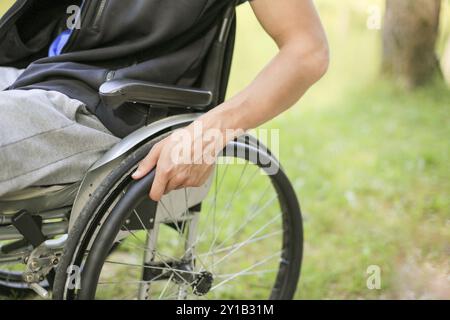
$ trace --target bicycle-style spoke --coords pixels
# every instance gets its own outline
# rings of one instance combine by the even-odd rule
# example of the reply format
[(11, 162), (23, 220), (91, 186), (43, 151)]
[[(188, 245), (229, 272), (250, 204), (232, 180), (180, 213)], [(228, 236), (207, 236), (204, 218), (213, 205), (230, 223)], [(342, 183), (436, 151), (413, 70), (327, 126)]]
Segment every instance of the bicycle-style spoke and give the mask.
[[(258, 210), (253, 213), (245, 219), (239, 228), (234, 231), (230, 234), (215, 247), (215, 249), (219, 249), (220, 248), (230, 239), (236, 237), (238, 233), (239, 233), (250, 223), (255, 219), (257, 218), (260, 213), (264, 212), (264, 211), (276, 198), (276, 196), (273, 196), (265, 205)], [(277, 213), (277, 215), (273, 218), (279, 218), (279, 213)]]
[[(122, 230), (128, 232), (118, 242), (124, 253), (138, 258), (143, 257), (144, 263), (135, 263), (131, 260), (111, 257), (105, 261), (105, 265), (115, 269), (121, 280), (103, 278), (99, 285), (103, 287), (116, 286), (117, 296), (127, 296), (136, 286), (139, 290), (133, 296), (142, 299), (205, 299), (229, 297), (241, 298), (238, 293), (244, 288), (270, 293), (280, 271), (280, 264), (274, 263), (278, 259), (282, 259), (284, 233), (283, 228), (283, 210), (279, 202), (279, 197), (269, 178), (259, 178), (260, 167), (249, 162), (233, 165), (226, 162), (222, 165), (216, 165), (208, 194), (199, 204), (198, 211), (191, 210), (190, 205), (196, 205), (190, 200), (195, 189), (185, 188), (159, 202), (158, 208), (164, 223), (155, 223), (156, 230), (146, 228), (143, 219), (135, 209), (132, 213), (140, 226), (139, 230), (130, 230), (125, 225)], [(210, 281), (203, 296), (197, 286), (203, 281)], [(105, 269), (105, 275), (112, 274), (111, 269)], [(179, 208), (181, 212), (175, 212), (173, 208)], [(137, 278), (137, 273), (141, 274), (141, 279)]]
[[(239, 276), (245, 276), (262, 275), (267, 274), (274, 273), (278, 272), (278, 269), (271, 269), (267, 270), (255, 271), (239, 272)], [(219, 279), (222, 278), (223, 278), (227, 279), (235, 276), (238, 273), (230, 274), (220, 274), (215, 277)]]
[(243, 270), (239, 272), (234, 274), (211, 288), (211, 291), (215, 290), (221, 286), (240, 276), (253, 269), (268, 262), (276, 257), (280, 257), (282, 251), (280, 251), (276, 253), (267, 257), (261, 261), (258, 262), (251, 266), (246, 268)]
[(158, 298), (158, 300), (161, 300), (167, 290), (167, 289), (169, 286), (173, 278), (173, 274), (171, 274), (164, 287)]
[[(239, 189), (240, 184), (242, 180), (243, 176), (246, 171), (248, 164), (249, 163), (246, 163), (241, 172), (235, 187), (225, 208), (225, 211), (222, 218), (221, 225), (223, 225), (223, 219), (227, 219), (226, 218), (231, 207), (232, 201)], [(213, 230), (214, 237), (209, 249), (213, 248), (217, 240), (217, 234), (219, 234), (215, 232), (215, 225), (214, 223)]]
[[(256, 236), (260, 233), (270, 225), (274, 223), (278, 217), (275, 217), (269, 221), (252, 234), (248, 240), (243, 242), (238, 246), (233, 249), (226, 255), (221, 258), (217, 261), (214, 263), (217, 264), (225, 260), (226, 259), (238, 250), (244, 246)], [(212, 267), (211, 265), (210, 268)]]
[(246, 245), (250, 244), (273, 237), (277, 236), (283, 233), (281, 232), (283, 231), (277, 231), (257, 238), (255, 238), (249, 241), (247, 240), (225, 247), (215, 250), (211, 251), (201, 254), (197, 255), (197, 259), (199, 257), (203, 257), (213, 255), (215, 255), (220, 253), (229, 251), (234, 249), (237, 247), (241, 247), (241, 248)]

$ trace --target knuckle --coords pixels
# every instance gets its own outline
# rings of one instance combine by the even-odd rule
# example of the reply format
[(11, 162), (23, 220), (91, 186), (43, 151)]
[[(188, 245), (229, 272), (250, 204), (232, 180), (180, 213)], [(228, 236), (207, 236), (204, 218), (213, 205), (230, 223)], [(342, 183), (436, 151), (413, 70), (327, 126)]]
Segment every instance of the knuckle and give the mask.
[(191, 178), (187, 178), (185, 182), (186, 186), (190, 187), (194, 187), (196, 186), (196, 182), (195, 179)]
[(175, 187), (179, 185), (182, 181), (181, 177), (179, 176), (178, 176), (174, 178), (171, 183), (171, 187)]
[(185, 185), (189, 179), (189, 177), (185, 175), (181, 175), (183, 176), (180, 176), (179, 180), (179, 184), (181, 185)]
[(160, 188), (158, 188), (159, 186), (156, 188), (152, 188), (151, 192), (150, 193), (151, 197), (155, 199), (159, 199), (160, 195), (162, 192), (161, 193)]
[(182, 173), (179, 177), (180, 182), (185, 183), (189, 180), (189, 175), (185, 173)]
[(163, 172), (162, 173), (166, 176), (170, 175), (171, 174), (173, 170), (172, 167), (165, 167), (167, 168), (163, 168)]
[(165, 167), (160, 166), (158, 169), (158, 174), (159, 172), (160, 177), (165, 177), (163, 178), (167, 177), (167, 176), (170, 172), (170, 168), (163, 166)]

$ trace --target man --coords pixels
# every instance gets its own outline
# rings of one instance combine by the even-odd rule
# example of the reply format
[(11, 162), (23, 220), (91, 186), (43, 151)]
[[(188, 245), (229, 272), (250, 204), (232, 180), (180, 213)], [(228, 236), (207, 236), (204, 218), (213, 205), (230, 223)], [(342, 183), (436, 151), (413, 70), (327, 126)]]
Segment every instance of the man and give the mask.
[[(190, 86), (195, 85), (203, 60), (217, 31), (216, 21), (219, 13), (234, 0), (135, 0), (131, 2), (117, 0), (61, 1), (56, 4), (52, 1), (20, 0), (0, 22), (0, 65), (10, 67), (0, 69), (0, 77), (9, 89), (0, 93), (0, 160), (3, 165), (0, 177), (0, 195), (32, 185), (46, 185), (76, 182), (95, 160), (122, 137), (146, 123), (150, 115), (147, 107), (127, 105), (115, 111), (103, 106), (97, 94), (99, 86), (106, 80), (128, 78)], [(201, 126), (203, 132), (214, 129), (225, 133), (226, 129), (245, 130), (257, 127), (288, 109), (325, 73), (328, 65), (328, 46), (321, 23), (311, 0), (254, 0), (250, 2), (257, 18), (279, 47), (279, 52), (251, 84), (237, 95), (201, 117), (185, 130), (191, 137), (191, 145), (183, 147), (193, 150), (199, 145), (204, 145), (205, 158), (219, 151), (234, 136), (226, 136), (212, 141), (196, 133), (195, 126)], [(201, 185), (212, 171), (213, 164), (192, 158), (190, 162), (179, 162), (171, 155), (181, 142), (172, 135), (157, 144), (141, 163), (132, 178), (140, 179), (156, 167), (156, 177), (149, 196), (157, 201), (166, 193), (178, 188)], [(74, 2), (80, 6), (80, 29), (65, 31), (61, 13)]]

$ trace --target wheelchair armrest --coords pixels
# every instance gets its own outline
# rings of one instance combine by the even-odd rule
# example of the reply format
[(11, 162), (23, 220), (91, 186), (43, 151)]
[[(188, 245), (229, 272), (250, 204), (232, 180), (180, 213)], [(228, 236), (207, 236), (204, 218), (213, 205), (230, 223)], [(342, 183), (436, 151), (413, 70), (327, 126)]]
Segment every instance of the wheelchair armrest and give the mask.
[(153, 105), (172, 107), (189, 107), (199, 109), (204, 109), (210, 106), (213, 100), (213, 96), (212, 92), (198, 89), (181, 87), (169, 85), (159, 84), (142, 81), (123, 79), (105, 82), (100, 88), (99, 93), (104, 103), (111, 108), (115, 109), (127, 102), (135, 102)]

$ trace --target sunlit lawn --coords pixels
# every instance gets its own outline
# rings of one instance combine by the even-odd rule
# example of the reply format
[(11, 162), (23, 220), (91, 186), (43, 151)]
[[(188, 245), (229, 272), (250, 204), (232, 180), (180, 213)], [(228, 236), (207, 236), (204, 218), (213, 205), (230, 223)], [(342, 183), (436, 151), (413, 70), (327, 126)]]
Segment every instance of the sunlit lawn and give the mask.
[[(344, 3), (331, 1), (317, 1), (329, 35), (332, 54), (331, 66), (328, 75), (294, 108), (265, 127), (281, 129), (280, 158), (294, 184), (300, 198), (305, 220), (306, 247), (301, 281), (297, 299), (326, 298), (403, 298), (450, 297), (449, 268), (450, 252), (450, 92), (443, 84), (425, 88), (413, 93), (402, 92), (389, 82), (378, 77), (381, 32), (367, 29), (368, 6), (382, 1), (348, 1)], [(261, 31), (249, 13), (243, 11), (240, 17), (241, 25), (232, 86), (233, 93), (250, 81), (254, 75), (275, 52), (275, 48)], [(366, 284), (366, 271), (369, 265), (377, 265), (381, 268), (382, 290), (368, 290)], [(443, 14), (440, 47), (449, 31), (449, 14)], [(444, 10), (448, 13), (449, 5), (444, 1)]]
[[(332, 54), (331, 68), (327, 76), (294, 108), (264, 127), (281, 129), (280, 158), (300, 198), (305, 220), (305, 253), (301, 281), (296, 297), (300, 299), (383, 298), (450, 298), (449, 270), (450, 250), (450, 92), (444, 85), (438, 84), (409, 93), (404, 92), (388, 81), (379, 77), (380, 32), (366, 27), (369, 6), (383, 1), (343, 1), (319, 0), (318, 4), (329, 35)], [(231, 95), (247, 84), (276, 52), (275, 47), (258, 25), (248, 7), (239, 9), (239, 34), (230, 90)], [(366, 284), (366, 270), (371, 264), (381, 267), (382, 290), (368, 290)], [(439, 45), (441, 51), (444, 37), (449, 35), (449, 3), (444, 0), (443, 31)], [(261, 192), (256, 186), (255, 193)]]

